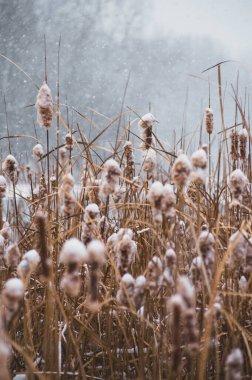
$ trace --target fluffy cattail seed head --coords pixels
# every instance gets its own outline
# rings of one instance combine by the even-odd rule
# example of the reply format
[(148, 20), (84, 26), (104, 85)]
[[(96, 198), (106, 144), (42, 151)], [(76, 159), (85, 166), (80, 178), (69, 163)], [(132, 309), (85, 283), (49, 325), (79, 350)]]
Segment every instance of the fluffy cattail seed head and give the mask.
[(76, 238), (72, 238), (68, 240), (63, 244), (60, 254), (60, 263), (64, 264), (65, 265), (73, 264), (82, 265), (87, 259), (87, 253), (86, 249), (84, 245), (81, 241)]
[(231, 193), (232, 193), (232, 200), (231, 207), (234, 206), (238, 205), (242, 200), (242, 196), (248, 183), (248, 180), (246, 176), (240, 169), (236, 169), (231, 173), (229, 181)]
[(242, 378), (242, 374), (243, 362), (244, 362), (242, 353), (240, 349), (238, 348), (232, 350), (230, 354), (228, 356), (225, 363), (225, 380), (241, 380)]
[(6, 180), (4, 176), (0, 175), (0, 197), (1, 199), (5, 197), (6, 190), (7, 186), (7, 184)]
[(41, 144), (37, 144), (33, 147), (32, 152), (32, 154), (34, 158), (38, 160), (41, 159), (41, 158), (43, 155), (44, 154), (42, 145)]
[(47, 84), (46, 85), (45, 81), (39, 90), (37, 97), (36, 107), (37, 109), (37, 120), (40, 126), (45, 128), (47, 129), (51, 127), (53, 115), (53, 103), (52, 98), (51, 91)]
[(4, 161), (2, 167), (4, 175), (12, 182), (15, 184), (17, 182), (19, 173), (18, 169), (18, 165), (17, 161), (13, 155), (9, 154)]
[(10, 267), (16, 267), (18, 264), (20, 260), (21, 254), (19, 250), (18, 245), (14, 243), (15, 244), (12, 244), (8, 247), (7, 247), (4, 258), (5, 258), (6, 265)]
[(176, 185), (181, 188), (185, 185), (191, 172), (191, 164), (188, 158), (185, 154), (181, 153), (180, 153), (178, 157), (176, 159), (173, 165), (171, 170), (172, 178)]

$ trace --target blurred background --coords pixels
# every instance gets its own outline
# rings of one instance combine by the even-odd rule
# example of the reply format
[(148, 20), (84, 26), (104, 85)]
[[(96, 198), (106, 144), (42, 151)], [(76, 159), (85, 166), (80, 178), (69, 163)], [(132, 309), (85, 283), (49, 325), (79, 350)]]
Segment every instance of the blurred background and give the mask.
[[(217, 72), (216, 68), (204, 73), (202, 71), (221, 61), (228, 60), (235, 61), (222, 64), (222, 79), (226, 128), (234, 123), (235, 113), (233, 94), (231, 83), (237, 88), (237, 79), (239, 75), (239, 96), (248, 102), (251, 85), (252, 59), (250, 40), (252, 29), (250, 17), (252, 9), (251, 1), (224, 0), (220, 2), (209, 0), (137, 0), (72, 0), (68, 1), (58, 0), (0, 0), (0, 53), (14, 62), (31, 77), (34, 83), (7, 60), (0, 56), (0, 113), (1, 137), (6, 136), (6, 121), (4, 103), (4, 95), (6, 100), (10, 133), (34, 133), (34, 122), (36, 124), (36, 110), (32, 105), (36, 102), (37, 89), (35, 85), (40, 86), (44, 79), (44, 34), (47, 42), (47, 69), (48, 83), (56, 101), (57, 65), (58, 43), (61, 35), (60, 60), (60, 102), (69, 105), (68, 120), (74, 129), (77, 121), (88, 138), (95, 135), (108, 124), (109, 120), (130, 107), (138, 114), (142, 115), (150, 110), (158, 118), (157, 132), (167, 146), (172, 146), (174, 139), (178, 141), (182, 128), (187, 142), (191, 141), (191, 149), (196, 148), (199, 142), (197, 138), (189, 139), (201, 126), (204, 110), (209, 101), (209, 82), (211, 105), (216, 114), (215, 121), (215, 134), (220, 130)], [(103, 144), (110, 144), (115, 137), (118, 124), (116, 123), (101, 139)], [(22, 154), (24, 140), (12, 140), (13, 149)], [(134, 113), (127, 113), (121, 120), (122, 126), (137, 117)], [(72, 109), (71, 106), (96, 123), (96, 129)], [(5, 151), (6, 140), (1, 140), (0, 145), (1, 152)], [(36, 126), (39, 139), (43, 139), (44, 133)], [(62, 115), (66, 118), (66, 107), (61, 106)], [(54, 132), (50, 131), (52, 145), (54, 142)]]

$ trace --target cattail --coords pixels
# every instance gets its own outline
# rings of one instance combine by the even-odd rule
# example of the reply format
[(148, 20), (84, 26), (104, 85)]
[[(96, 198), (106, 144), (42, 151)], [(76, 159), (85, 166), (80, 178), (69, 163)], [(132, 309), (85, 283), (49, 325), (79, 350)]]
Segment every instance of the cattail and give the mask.
[(162, 284), (163, 280), (163, 266), (161, 261), (159, 257), (155, 256), (149, 261), (148, 266), (148, 283), (151, 295), (155, 294), (159, 289)]
[(73, 146), (73, 139), (71, 134), (69, 132), (65, 137), (65, 146), (67, 150), (71, 150)]
[(163, 277), (163, 281), (166, 285), (173, 286), (174, 286), (174, 276), (176, 268), (176, 263), (177, 259), (176, 254), (174, 250), (170, 245), (166, 251), (164, 258), (164, 266)]
[(120, 240), (116, 246), (117, 263), (121, 276), (130, 271), (131, 264), (135, 261), (135, 258), (137, 250), (136, 244), (131, 238), (128, 234), (124, 234), (123, 238)]
[(133, 299), (134, 297), (134, 303), (137, 310), (139, 310), (143, 304), (144, 300), (145, 291), (147, 283), (145, 276), (141, 275), (137, 277), (135, 281), (134, 292)]
[(121, 174), (121, 170), (118, 163), (113, 159), (109, 159), (104, 165), (106, 174), (100, 190), (102, 195), (106, 196), (106, 197), (113, 193), (114, 193), (118, 179)]
[(64, 271), (63, 277), (60, 284), (62, 289), (69, 295), (75, 297), (79, 294), (81, 283), (79, 272), (80, 267), (83, 263), (87, 261), (87, 254), (85, 246), (82, 242), (75, 238), (71, 238), (65, 242), (60, 253), (60, 263), (64, 264), (65, 268), (65, 273)]
[(162, 214), (162, 203), (164, 188), (161, 182), (157, 181), (156, 181), (152, 183), (152, 184), (147, 195), (147, 199), (149, 200), (152, 207), (152, 210), (153, 220), (155, 224), (161, 224), (163, 219)]
[(36, 107), (37, 109), (37, 120), (40, 126), (46, 128), (46, 129), (50, 128), (52, 124), (53, 112), (53, 103), (52, 98), (51, 91), (47, 84), (46, 85), (45, 81), (39, 90), (37, 97)]
[(180, 153), (176, 159), (172, 167), (171, 172), (172, 178), (175, 183), (179, 188), (183, 187), (186, 183), (191, 172), (191, 164), (188, 158), (185, 154), (181, 153)]
[(22, 259), (17, 268), (17, 272), (23, 282), (26, 282), (29, 278), (32, 272), (34, 272), (37, 268), (40, 262), (40, 257), (37, 251), (33, 249), (27, 252), (23, 255)]
[(84, 218), (84, 222), (82, 224), (82, 231), (81, 240), (82, 240), (84, 244), (88, 244), (91, 240), (96, 239), (99, 237), (99, 231), (98, 224), (99, 220), (98, 219), (98, 215), (101, 213), (97, 204), (92, 203), (87, 206), (85, 210)]
[(185, 222), (183, 220), (179, 220), (177, 224), (177, 233), (180, 238), (183, 238), (185, 236), (186, 228)]
[(64, 146), (59, 149), (59, 153), (61, 165), (64, 169), (65, 168), (69, 162), (70, 154), (69, 155), (69, 150)]
[(56, 191), (57, 187), (56, 175), (55, 177), (54, 175), (50, 177), (50, 185), (53, 192)]
[(230, 354), (228, 356), (225, 363), (225, 380), (241, 380), (242, 378), (242, 374), (243, 364), (244, 362), (242, 353), (240, 349), (238, 348), (232, 350)]
[(116, 185), (115, 190), (113, 194), (113, 199), (115, 203), (119, 203), (120, 201), (122, 202), (124, 195), (124, 190), (121, 186), (117, 186)]
[(231, 156), (233, 161), (237, 161), (239, 158), (239, 149), (238, 151), (239, 145), (239, 135), (236, 129), (233, 129), (230, 135), (231, 141)]
[(214, 126), (213, 113), (212, 109), (210, 108), (206, 108), (205, 111), (205, 120), (206, 130), (208, 134), (212, 134)]
[(7, 184), (6, 180), (4, 176), (0, 175), (0, 199), (4, 198), (5, 196), (7, 185)]
[(174, 193), (173, 188), (170, 184), (165, 184), (163, 188), (163, 195), (161, 201), (161, 209), (164, 215), (167, 219), (173, 218), (175, 216), (176, 212), (175, 208), (176, 202), (176, 197)]
[(240, 153), (240, 157), (243, 161), (244, 160), (246, 159), (246, 155), (248, 135), (246, 128), (243, 128), (239, 133), (239, 137)]
[(40, 160), (44, 154), (42, 145), (41, 144), (37, 144), (33, 147), (32, 151), (32, 155), (35, 159)]
[(5, 284), (1, 295), (1, 299), (3, 308), (3, 315), (5, 323), (8, 325), (8, 324), (17, 312), (20, 306), (20, 302), (21, 302), (24, 296), (24, 286), (21, 280), (16, 278), (13, 278), (8, 280)]
[(17, 161), (13, 155), (8, 155), (4, 161), (2, 167), (4, 176), (5, 175), (14, 185), (17, 182), (19, 173), (18, 169), (18, 165)]
[(64, 198), (64, 202), (63, 211), (65, 215), (69, 216), (73, 214), (75, 209), (76, 203), (76, 199), (74, 193), (74, 180), (73, 176), (69, 173), (65, 175), (64, 175), (63, 179), (62, 188), (62, 194)]
[(37, 211), (34, 218), (35, 223), (36, 227), (36, 249), (38, 252), (40, 256), (41, 262), (42, 274), (47, 280), (51, 275), (52, 264), (49, 255), (49, 253), (47, 241), (47, 214), (43, 211)]
[(191, 173), (191, 177), (190, 178), (193, 183), (198, 184), (200, 185), (205, 183), (206, 177), (207, 157), (207, 155), (204, 149), (199, 149), (193, 153), (191, 157), (191, 161), (193, 169)]
[(18, 264), (20, 260), (21, 254), (19, 250), (18, 245), (15, 243), (7, 247), (4, 257), (6, 264), (9, 267), (16, 267)]
[(215, 240), (213, 235), (207, 230), (203, 230), (200, 234), (198, 240), (199, 245), (199, 249), (201, 253), (208, 276), (211, 278), (213, 277), (214, 266), (215, 260), (215, 253), (214, 248)]
[(248, 183), (248, 180), (246, 176), (240, 169), (236, 169), (231, 173), (229, 181), (231, 193), (232, 193), (232, 200), (231, 207), (239, 205), (242, 200), (242, 197)]
[(88, 303), (89, 307), (92, 311), (96, 311), (99, 307), (98, 300), (98, 287), (101, 274), (101, 269), (105, 262), (105, 246), (103, 242), (99, 240), (93, 240), (88, 244), (87, 249), (87, 262), (89, 266), (89, 301)]
[(202, 259), (200, 256), (196, 256), (192, 261), (190, 268), (189, 275), (191, 280), (194, 285), (196, 292), (201, 292), (202, 290), (202, 268), (203, 262), (202, 264)]
[(99, 190), (102, 184), (102, 180), (100, 179), (95, 179), (91, 181), (88, 187), (88, 192), (87, 190), (88, 198), (88, 199), (90, 203), (94, 203), (98, 205), (99, 206), (101, 202), (99, 196)]
[(232, 234), (229, 240), (229, 248), (231, 252), (228, 263), (231, 269), (236, 270), (234, 271), (239, 271), (240, 268), (244, 269), (244, 268), (246, 264), (246, 259), (248, 248), (248, 236), (246, 232), (245, 231), (241, 231), (241, 233), (239, 230)]
[(141, 137), (143, 141), (140, 146), (143, 150), (148, 150), (152, 145), (152, 129), (155, 124), (157, 121), (154, 116), (150, 113), (148, 113), (143, 116), (142, 117), (138, 124), (142, 129), (141, 133)]
[(116, 298), (119, 304), (124, 305), (122, 306), (129, 307), (131, 303), (132, 304), (133, 304), (133, 300), (135, 287), (135, 279), (128, 273), (127, 273), (121, 278), (120, 287), (117, 293)]
[(124, 146), (124, 153), (126, 161), (125, 168), (125, 177), (129, 179), (133, 178), (134, 168), (135, 163), (133, 151), (133, 146), (131, 142), (129, 141), (127, 141)]
[(5, 222), (3, 225), (2, 229), (1, 229), (0, 233), (4, 238), (6, 244), (10, 239), (11, 235), (11, 228), (8, 222)]
[(180, 347), (182, 343), (182, 336), (181, 332), (183, 319), (184, 315), (185, 304), (183, 299), (181, 295), (175, 293), (169, 300), (168, 304), (168, 308), (171, 313), (171, 321), (172, 343), (172, 356), (171, 360), (172, 366), (172, 371), (178, 374), (181, 364), (181, 349)]
[(147, 173), (148, 174), (153, 174), (156, 168), (157, 164), (157, 160), (156, 151), (153, 149), (151, 148), (149, 149), (143, 153), (142, 160), (142, 165), (143, 171)]

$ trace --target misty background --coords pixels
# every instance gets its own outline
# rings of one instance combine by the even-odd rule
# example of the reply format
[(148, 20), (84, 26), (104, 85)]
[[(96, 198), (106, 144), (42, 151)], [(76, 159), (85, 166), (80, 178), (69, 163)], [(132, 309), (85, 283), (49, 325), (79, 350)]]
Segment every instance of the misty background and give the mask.
[[(183, 127), (186, 143), (192, 149), (197, 148), (200, 139), (192, 134), (200, 128), (204, 110), (208, 105), (210, 83), (211, 106), (215, 113), (215, 136), (220, 131), (217, 68), (202, 74), (203, 70), (223, 60), (234, 60), (221, 66), (226, 128), (234, 123), (235, 108), (231, 83), (236, 86), (237, 76), (239, 71), (239, 96), (248, 100), (251, 87), (252, 57), (250, 42), (252, 27), (250, 19), (252, 8), (251, 1), (224, 0), (220, 2), (209, 0), (137, 0), (88, 0), (55, 1), (43, 0), (0, 0), (0, 52), (18, 65), (32, 78), (33, 82), (7, 60), (0, 56), (0, 137), (7, 136), (4, 96), (6, 100), (10, 134), (34, 134), (34, 122), (39, 141), (44, 141), (45, 134), (36, 123), (36, 110), (33, 106), (36, 100), (37, 88), (44, 81), (44, 34), (47, 42), (47, 68), (48, 84), (56, 101), (58, 41), (61, 35), (60, 60), (60, 103), (69, 105), (67, 116), (65, 105), (60, 107), (62, 115), (75, 130), (77, 121), (88, 138), (92, 138), (116, 116), (130, 107), (138, 114), (142, 115), (150, 110), (159, 121), (156, 130), (168, 150), (179, 138)], [(16, 139), (11, 142), (13, 150), (22, 156), (24, 151), (34, 146), (34, 140)], [(98, 140), (104, 147), (114, 143), (118, 123), (116, 123)], [(122, 117), (121, 128), (138, 116), (129, 112)], [(7, 148), (7, 140), (0, 140), (0, 151), (5, 152)], [(72, 110), (71, 106), (92, 121), (93, 125)], [(50, 130), (52, 146), (54, 143), (55, 129)], [(61, 126), (61, 141), (66, 131)]]

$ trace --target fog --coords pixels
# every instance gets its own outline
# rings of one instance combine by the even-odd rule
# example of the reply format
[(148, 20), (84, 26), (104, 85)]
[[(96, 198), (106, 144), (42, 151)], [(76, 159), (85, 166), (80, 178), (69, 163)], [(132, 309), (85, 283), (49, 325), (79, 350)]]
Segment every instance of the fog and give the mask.
[[(58, 44), (61, 37), (60, 56), (60, 102), (69, 106), (68, 116), (65, 105), (61, 106), (62, 117), (67, 118), (74, 129), (77, 121), (88, 138), (96, 134), (109, 123), (109, 119), (130, 108), (135, 111), (124, 115), (121, 122), (122, 126), (149, 110), (155, 115), (159, 122), (156, 128), (164, 143), (171, 147), (174, 139), (174, 130), (178, 141), (182, 127), (188, 143), (194, 131), (200, 128), (204, 109), (208, 104), (210, 82), (211, 107), (218, 113), (219, 109), (218, 96), (217, 73), (216, 69), (201, 73), (205, 69), (223, 60), (233, 60), (222, 65), (222, 78), (224, 98), (225, 122), (227, 127), (233, 123), (235, 111), (231, 83), (236, 84), (239, 71), (239, 95), (249, 94), (251, 86), (251, 62), (250, 39), (252, 26), (249, 19), (252, 8), (251, 1), (226, 0), (219, 2), (208, 0), (178, 1), (168, 0), (144, 1), (126, 0), (87, 1), (79, 0), (63, 1), (35, 0), (0, 0), (0, 53), (8, 58), (21, 68), (32, 80), (9, 61), (0, 56), (0, 111), (1, 137), (6, 136), (6, 118), (4, 104), (4, 95), (6, 100), (10, 134), (34, 134), (34, 122), (36, 125), (36, 111), (34, 107), (37, 91), (36, 85), (40, 86), (45, 77), (44, 60), (45, 55), (44, 40), (45, 34), (47, 49), (47, 71), (48, 83), (56, 100), (57, 66)], [(102, 143), (107, 144), (115, 139), (117, 123), (101, 139)], [(95, 122), (95, 127), (91, 128), (89, 123), (74, 111), (72, 107)], [(22, 142), (13, 139), (12, 144), (14, 150), (22, 153)], [(218, 116), (216, 116), (216, 134), (221, 128)], [(43, 132), (36, 126), (38, 137), (43, 139)], [(192, 139), (192, 147), (198, 146), (198, 139)], [(1, 150), (5, 152), (6, 140), (2, 140)], [(51, 143), (55, 132), (51, 131), (52, 136)], [(103, 115), (99, 116), (93, 110)]]

